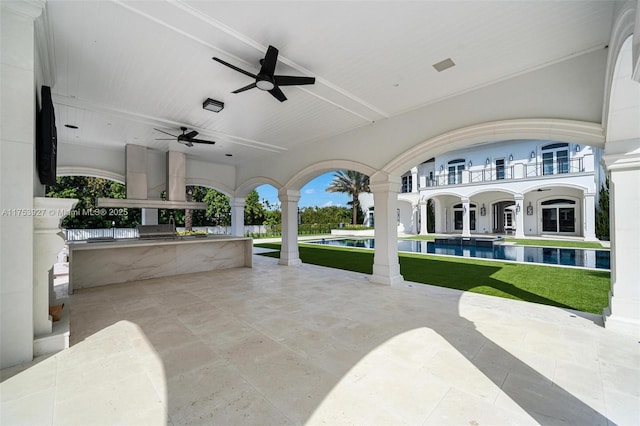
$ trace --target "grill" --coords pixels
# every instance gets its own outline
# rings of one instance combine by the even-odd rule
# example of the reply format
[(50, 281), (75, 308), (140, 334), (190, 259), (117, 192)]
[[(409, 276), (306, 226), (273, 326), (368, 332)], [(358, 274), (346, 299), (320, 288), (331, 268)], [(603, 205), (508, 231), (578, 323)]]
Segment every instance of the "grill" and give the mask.
[(139, 239), (175, 239), (177, 235), (175, 224), (171, 223), (172, 224), (150, 225), (138, 225), (137, 227), (139, 235)]

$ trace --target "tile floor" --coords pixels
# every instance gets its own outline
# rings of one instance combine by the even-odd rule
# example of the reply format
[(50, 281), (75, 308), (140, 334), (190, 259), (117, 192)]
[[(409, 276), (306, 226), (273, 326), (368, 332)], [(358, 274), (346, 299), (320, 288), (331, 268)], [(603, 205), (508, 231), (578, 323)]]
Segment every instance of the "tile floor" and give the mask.
[(255, 256), (254, 267), (149, 280), (79, 291), (70, 300), (72, 319), (72, 348), (25, 366), (2, 371), (0, 425), (87, 425), (94, 424), (161, 425), (205, 424), (210, 425), (343, 425), (504, 425), (509, 424), (640, 425), (640, 342), (602, 328), (600, 318), (559, 309), (411, 283), (392, 288), (369, 283), (365, 275), (306, 265), (295, 267), (278, 266), (275, 259)]

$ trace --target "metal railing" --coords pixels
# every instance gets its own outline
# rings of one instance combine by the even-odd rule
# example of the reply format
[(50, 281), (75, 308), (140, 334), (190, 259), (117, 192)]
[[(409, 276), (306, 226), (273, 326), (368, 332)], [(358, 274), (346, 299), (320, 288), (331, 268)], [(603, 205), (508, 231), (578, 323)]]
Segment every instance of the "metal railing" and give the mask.
[(444, 171), (430, 179), (426, 179), (425, 185), (418, 189), (426, 188), (499, 181), (504, 180), (511, 180), (524, 179), (543, 176), (549, 176), (579, 173), (585, 172), (585, 168), (583, 158), (576, 158), (569, 160), (539, 161), (532, 163), (519, 163), (498, 168), (490, 167), (474, 170), (466, 170), (454, 173), (449, 173)]

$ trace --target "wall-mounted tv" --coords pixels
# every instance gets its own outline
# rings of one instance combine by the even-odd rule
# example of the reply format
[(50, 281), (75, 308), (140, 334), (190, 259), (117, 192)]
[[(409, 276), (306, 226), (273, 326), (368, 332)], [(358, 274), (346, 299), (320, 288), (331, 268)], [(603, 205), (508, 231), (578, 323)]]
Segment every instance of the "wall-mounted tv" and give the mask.
[(50, 87), (46, 86), (42, 86), (41, 93), (41, 109), (37, 115), (36, 134), (36, 161), (40, 182), (44, 185), (52, 185), (56, 183), (57, 151), (57, 132), (55, 120), (55, 114), (52, 100)]

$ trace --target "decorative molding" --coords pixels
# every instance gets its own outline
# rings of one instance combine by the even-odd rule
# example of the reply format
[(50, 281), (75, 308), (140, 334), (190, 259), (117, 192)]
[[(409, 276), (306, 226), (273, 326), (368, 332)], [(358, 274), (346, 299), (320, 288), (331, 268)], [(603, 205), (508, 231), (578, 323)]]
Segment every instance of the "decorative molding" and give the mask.
[(85, 167), (67, 166), (59, 166), (57, 169), (57, 176), (84, 176), (102, 178), (111, 180), (122, 184), (126, 184), (126, 179), (124, 175), (106, 170), (94, 168)]
[[(278, 191), (278, 195), (279, 201), (282, 203), (293, 202), (298, 202), (300, 198), (300, 192), (299, 190), (295, 190), (283, 188)], [(284, 211), (285, 207), (285, 206), (281, 207)]]
[(267, 177), (261, 176), (259, 177), (251, 178), (243, 183), (237, 187), (234, 193), (234, 197), (246, 197), (250, 191), (261, 185), (266, 184), (273, 186), (276, 190), (280, 191), (283, 187), (280, 183), (273, 179)]
[(45, 7), (46, 1), (44, 0), (2, 0), (0, 3), (0, 7), (11, 11), (21, 16), (28, 18), (34, 19), (41, 15), (42, 12)]
[(35, 21), (35, 37), (36, 49), (40, 58), (40, 62), (42, 67), (43, 79), (42, 84), (50, 87), (54, 87), (56, 82), (56, 75), (57, 69), (55, 59), (55, 51), (53, 39), (53, 34), (49, 19), (48, 9), (45, 7), (43, 12)]
[(376, 173), (376, 169), (365, 164), (349, 160), (327, 160), (306, 167), (294, 175), (284, 186), (286, 188), (298, 190), (308, 182), (314, 178), (330, 171), (341, 170), (352, 170), (357, 171), (371, 177)]

